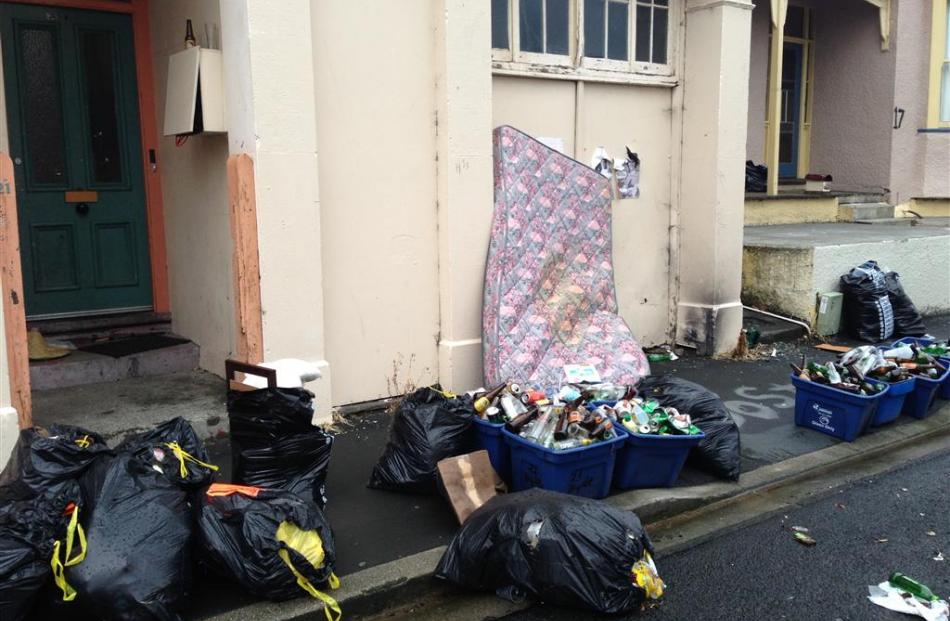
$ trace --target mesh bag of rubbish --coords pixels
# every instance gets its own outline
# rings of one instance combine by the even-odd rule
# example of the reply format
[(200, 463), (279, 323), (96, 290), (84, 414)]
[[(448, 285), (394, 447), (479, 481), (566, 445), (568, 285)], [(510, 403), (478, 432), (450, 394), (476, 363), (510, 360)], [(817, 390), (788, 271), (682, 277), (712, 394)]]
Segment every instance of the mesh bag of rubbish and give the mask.
[(310, 498), (322, 508), (326, 503), (325, 484), (334, 436), (313, 424), (312, 393), (303, 388), (268, 388), (251, 391), (230, 391), (228, 397), (228, 411), (232, 445), (233, 479), (238, 482), (259, 487), (285, 489)]
[(191, 499), (197, 488), (208, 484), (216, 467), (208, 462), (205, 449), (192, 428), (184, 419), (176, 418), (126, 440), (119, 448), (114, 458), (95, 462), (80, 479), (86, 505), (84, 522), (87, 546), (85, 560), (65, 570), (65, 581), (77, 592), (76, 601), (98, 618), (111, 620), (176, 619), (191, 586), (192, 578), (193, 511)]
[(700, 385), (674, 376), (647, 376), (637, 386), (638, 394), (641, 398), (657, 400), (662, 407), (671, 407), (690, 415), (692, 421), (706, 436), (690, 452), (689, 460), (695, 466), (716, 476), (732, 480), (738, 480), (741, 468), (740, 450), (741, 446), (739, 428), (719, 396)]
[(199, 537), (202, 557), (212, 570), (238, 583), (251, 594), (276, 601), (294, 598), (306, 593), (324, 602), (327, 618), (331, 621), (340, 617), (340, 609), (335, 600), (315, 586), (326, 583), (335, 590), (340, 584), (333, 571), (335, 554), (331, 528), (318, 506), (306, 498), (288, 491), (214, 483), (206, 492), (201, 502), (199, 520)]
[(475, 416), (472, 398), (466, 395), (456, 396), (444, 392), (437, 386), (417, 390), (404, 398), (395, 414), (388, 444), (373, 470), (369, 483), (369, 488), (420, 493), (437, 493), (436, 475), (438, 461), (473, 451), (472, 424)]
[(843, 318), (845, 327), (852, 336), (864, 341), (875, 343), (889, 339), (894, 332), (894, 315), (886, 281), (886, 274), (875, 261), (869, 260), (840, 277), (840, 286), (844, 299)]
[(31, 498), (63, 482), (75, 480), (98, 455), (110, 452), (102, 436), (80, 428), (63, 425), (52, 425), (47, 429), (36, 427), (21, 430), (8, 462), (0, 475), (0, 501)]
[(926, 330), (922, 317), (911, 299), (906, 293), (901, 283), (899, 275), (895, 272), (888, 272), (885, 276), (885, 281), (894, 319), (894, 333), (898, 336), (922, 336), (926, 334)]
[[(70, 566), (82, 561), (85, 550), (85, 541), (79, 518), (81, 500), (79, 484), (74, 481), (65, 481), (29, 499), (9, 501), (0, 506), (0, 618), (4, 621), (17, 621), (28, 616), (41, 590), (55, 577), (57, 586), (63, 587), (62, 574), (64, 566)], [(64, 588), (63, 596), (68, 599), (75, 593)]]
[(662, 595), (663, 586), (652, 563), (652, 544), (634, 512), (621, 510), (605, 502), (538, 489), (494, 497), (470, 515), (447, 548), (435, 572), (437, 577), (470, 589), (495, 592), (512, 600), (527, 596), (553, 605), (582, 607), (603, 613), (623, 613), (636, 610), (647, 597), (656, 598)]

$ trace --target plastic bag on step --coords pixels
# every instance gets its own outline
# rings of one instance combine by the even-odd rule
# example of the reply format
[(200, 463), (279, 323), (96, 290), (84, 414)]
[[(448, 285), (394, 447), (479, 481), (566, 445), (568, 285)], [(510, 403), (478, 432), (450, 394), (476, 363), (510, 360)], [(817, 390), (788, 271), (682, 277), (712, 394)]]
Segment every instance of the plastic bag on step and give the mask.
[(312, 393), (302, 388), (270, 388), (251, 391), (230, 391), (228, 397), (228, 412), (231, 434), (233, 481), (254, 486), (292, 491), (312, 500), (322, 508), (326, 503), (325, 485), (334, 436), (313, 424)]
[(662, 584), (651, 561), (652, 545), (637, 516), (605, 502), (538, 489), (495, 496), (469, 516), (449, 545), (434, 574), (438, 577), (470, 589), (495, 592), (509, 598), (522, 594), (552, 605), (581, 607), (608, 614), (625, 613), (637, 609), (648, 596), (656, 598), (662, 595)]
[(900, 281), (899, 273), (893, 272), (888, 272), (885, 277), (886, 286), (894, 318), (894, 331), (896, 336), (923, 336), (927, 333), (922, 317), (911, 299), (906, 293)]
[(6, 466), (0, 474), (0, 501), (31, 498), (43, 493), (51, 487), (78, 478), (91, 462), (99, 455), (110, 452), (103, 438), (97, 434), (78, 427), (63, 425), (52, 425), (48, 429), (37, 427), (21, 430)]
[(206, 491), (201, 502), (199, 520), (200, 544), (203, 558), (215, 572), (229, 578), (254, 595), (276, 601), (284, 600), (308, 594), (325, 602), (328, 619), (338, 618), (340, 610), (334, 599), (316, 588), (324, 583), (335, 589), (340, 584), (333, 572), (335, 553), (331, 529), (320, 509), (305, 497), (286, 491), (216, 483)]
[(681, 412), (689, 414), (693, 423), (706, 435), (690, 453), (689, 460), (699, 468), (721, 478), (738, 480), (741, 469), (741, 444), (739, 428), (719, 396), (700, 385), (671, 375), (646, 377), (637, 385), (638, 395), (645, 399), (657, 400), (661, 406), (675, 408)]
[(395, 415), (390, 433), (390, 439), (383, 454), (374, 468), (369, 483), (370, 488), (433, 494), (437, 492), (436, 475), (438, 461), (466, 453), (474, 449), (473, 443), (472, 426), (475, 414), (472, 398), (468, 395), (456, 396), (443, 392), (437, 387), (419, 389), (404, 398)]

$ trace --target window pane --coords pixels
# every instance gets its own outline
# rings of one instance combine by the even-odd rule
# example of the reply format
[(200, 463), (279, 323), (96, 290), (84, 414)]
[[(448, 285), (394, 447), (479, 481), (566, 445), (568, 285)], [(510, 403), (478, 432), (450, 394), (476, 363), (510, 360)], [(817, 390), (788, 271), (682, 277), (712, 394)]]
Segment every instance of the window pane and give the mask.
[(569, 0), (547, 0), (546, 24), (547, 42), (547, 52), (554, 54), (569, 54)]
[(88, 126), (93, 178), (96, 182), (103, 183), (118, 182), (122, 180), (121, 160), (114, 79), (114, 54), (112, 34), (107, 32), (84, 32), (81, 36), (82, 63), (87, 101)]
[(805, 9), (800, 6), (790, 6), (787, 7), (786, 20), (783, 33), (787, 36), (800, 37), (804, 37), (804, 17)]
[(636, 60), (640, 62), (650, 62), (650, 55), (651, 45), (650, 38), (651, 8), (648, 6), (638, 5), (636, 13)]
[(491, 9), (492, 33), (492, 47), (500, 49), (509, 49), (508, 24), (509, 19), (508, 10), (508, 0), (492, 0)]
[(625, 2), (609, 2), (608, 7), (608, 58), (616, 60), (628, 60), (628, 4)]
[(22, 65), (21, 78), (23, 82), (22, 107), (26, 137), (28, 178), (31, 182), (42, 184), (66, 184), (64, 137), (64, 125), (61, 100), (58, 52), (54, 31), (40, 28), (24, 28), (20, 34)]
[(605, 12), (604, 10), (605, 0), (585, 0), (584, 25), (584, 55), (588, 57), (597, 58), (604, 58), (605, 54), (604, 28), (605, 26)]
[(668, 17), (668, 9), (658, 8), (654, 8), (654, 14), (652, 52), (652, 62), (658, 64), (667, 64)]
[(941, 100), (939, 114), (939, 121), (950, 121), (950, 62), (944, 62), (942, 67), (941, 86)]
[(521, 0), (519, 6), (519, 26), (520, 50), (527, 52), (543, 52), (542, 23), (542, 0)]
[(654, 0), (654, 4), (660, 6), (668, 6), (668, 0)]

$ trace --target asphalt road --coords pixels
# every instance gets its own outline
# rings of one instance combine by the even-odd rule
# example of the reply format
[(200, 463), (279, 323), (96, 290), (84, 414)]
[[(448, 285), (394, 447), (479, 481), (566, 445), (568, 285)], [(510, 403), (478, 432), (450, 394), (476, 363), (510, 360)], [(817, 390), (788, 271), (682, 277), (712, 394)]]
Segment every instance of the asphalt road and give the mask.
[[(856, 484), (784, 514), (770, 517), (734, 533), (723, 535), (692, 548), (656, 560), (668, 589), (663, 601), (627, 618), (651, 621), (684, 620), (755, 620), (900, 621), (912, 618), (872, 605), (866, 598), (868, 585), (884, 581), (892, 571), (900, 571), (929, 585), (937, 595), (950, 596), (950, 449), (937, 456)], [(539, 605), (503, 618), (507, 621), (558, 621), (613, 618)], [(790, 526), (806, 526), (818, 544), (808, 548), (794, 541)], [(946, 561), (933, 560), (941, 551)]]

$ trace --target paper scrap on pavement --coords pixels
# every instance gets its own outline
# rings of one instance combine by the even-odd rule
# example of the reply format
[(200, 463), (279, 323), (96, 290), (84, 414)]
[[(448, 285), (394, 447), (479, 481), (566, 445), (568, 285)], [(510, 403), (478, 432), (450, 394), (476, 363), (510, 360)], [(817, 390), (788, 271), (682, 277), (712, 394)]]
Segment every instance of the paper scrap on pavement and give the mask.
[(875, 604), (893, 611), (917, 616), (928, 621), (950, 621), (950, 613), (947, 602), (942, 600), (937, 602), (925, 603), (903, 591), (894, 587), (887, 582), (883, 582), (876, 586), (868, 586), (868, 599)]

